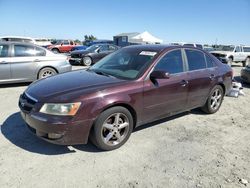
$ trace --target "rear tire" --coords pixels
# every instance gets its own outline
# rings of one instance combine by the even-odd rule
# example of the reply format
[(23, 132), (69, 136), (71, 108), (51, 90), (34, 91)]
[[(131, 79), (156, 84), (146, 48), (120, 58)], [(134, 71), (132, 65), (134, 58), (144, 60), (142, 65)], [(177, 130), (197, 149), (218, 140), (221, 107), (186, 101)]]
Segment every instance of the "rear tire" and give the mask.
[(56, 54), (57, 54), (61, 52), (57, 49), (55, 48), (51, 50), (52, 52)]
[(56, 70), (52, 68), (48, 67), (46, 67), (40, 70), (38, 75), (38, 79), (40, 79), (55, 75), (56, 74), (57, 74)]
[(205, 113), (210, 114), (216, 113), (219, 109), (222, 103), (224, 96), (224, 91), (222, 87), (220, 85), (216, 85), (211, 91), (205, 105), (201, 108)]
[(133, 129), (133, 118), (131, 114), (126, 108), (117, 106), (118, 107), (113, 107), (102, 112), (95, 122), (92, 129), (90, 137), (91, 142), (95, 145), (100, 149), (105, 150), (107, 151), (116, 149), (123, 145), (129, 138)]
[(92, 62), (92, 61), (91, 57), (90, 57), (86, 56), (88, 57), (83, 57), (82, 62), (83, 65), (86, 66), (91, 66)]

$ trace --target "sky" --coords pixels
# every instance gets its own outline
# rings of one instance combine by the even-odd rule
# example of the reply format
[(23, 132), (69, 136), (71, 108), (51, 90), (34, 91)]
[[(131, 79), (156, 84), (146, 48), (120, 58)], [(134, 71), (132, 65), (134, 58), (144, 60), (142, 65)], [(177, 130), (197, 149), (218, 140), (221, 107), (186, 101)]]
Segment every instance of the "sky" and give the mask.
[(159, 38), (164, 40), (164, 43), (177, 42), (197, 42), (205, 44), (241, 44), (250, 45), (250, 0), (69, 0), (0, 0), (0, 36), (9, 35), (27, 36), (37, 38), (41, 37), (63, 39), (78, 39), (83, 40), (85, 35), (93, 35), (100, 39), (113, 39), (114, 35), (125, 32), (140, 32), (147, 31)]

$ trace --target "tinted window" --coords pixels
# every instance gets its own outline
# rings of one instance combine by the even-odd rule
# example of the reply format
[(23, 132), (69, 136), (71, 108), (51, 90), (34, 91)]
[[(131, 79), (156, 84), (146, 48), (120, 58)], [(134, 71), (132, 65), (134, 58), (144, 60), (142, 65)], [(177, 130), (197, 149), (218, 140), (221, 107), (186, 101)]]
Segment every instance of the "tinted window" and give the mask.
[(202, 52), (195, 50), (185, 50), (186, 52), (186, 54), (188, 62), (189, 69), (190, 71), (195, 70), (202, 69), (206, 68), (206, 63), (205, 58), (203, 52)]
[(203, 46), (199, 44), (196, 44), (196, 47), (200, 49), (203, 49)]
[(243, 47), (244, 52), (250, 52), (250, 47)]
[(46, 55), (46, 51), (44, 49), (36, 47), (36, 56), (45, 56)]
[(171, 74), (183, 72), (183, 64), (181, 50), (175, 50), (168, 53), (161, 59), (157, 65), (156, 64), (155, 70), (162, 70), (167, 72)]
[(108, 51), (108, 49), (109, 49), (107, 45), (102, 45), (104, 46), (101, 46), (99, 51), (101, 52)]
[(115, 46), (109, 45), (109, 51), (113, 51), (117, 49)]
[(9, 46), (7, 45), (0, 45), (0, 57), (8, 57), (8, 52)]
[(215, 66), (213, 60), (207, 55), (205, 55), (207, 64), (208, 69), (209, 68), (211, 68)]
[(237, 46), (235, 50), (235, 52), (241, 52), (241, 50), (239, 46)]
[(64, 45), (69, 45), (69, 41), (65, 40), (63, 42)]
[(33, 48), (35, 47), (23, 45), (15, 45), (14, 48), (14, 56), (17, 57), (33, 56), (36, 54), (36, 50)]
[(187, 46), (194, 47), (194, 44), (185, 44), (182, 46)]

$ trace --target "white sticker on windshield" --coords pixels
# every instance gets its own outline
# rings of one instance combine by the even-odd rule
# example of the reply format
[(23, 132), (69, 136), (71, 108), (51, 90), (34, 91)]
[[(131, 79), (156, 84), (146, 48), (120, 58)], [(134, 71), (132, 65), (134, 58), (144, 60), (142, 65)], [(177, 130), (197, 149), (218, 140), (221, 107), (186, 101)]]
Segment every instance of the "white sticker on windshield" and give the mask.
[(139, 55), (153, 56), (154, 56), (158, 53), (157, 52), (147, 51), (142, 51), (142, 53), (141, 51)]

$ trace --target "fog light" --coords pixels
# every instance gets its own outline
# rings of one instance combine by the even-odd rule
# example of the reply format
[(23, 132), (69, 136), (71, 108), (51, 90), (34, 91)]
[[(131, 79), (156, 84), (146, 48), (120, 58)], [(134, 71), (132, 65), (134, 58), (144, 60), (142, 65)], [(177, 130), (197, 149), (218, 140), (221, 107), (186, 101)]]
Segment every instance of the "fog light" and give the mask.
[(48, 138), (53, 139), (58, 139), (62, 137), (63, 135), (62, 134), (52, 133), (48, 133)]

